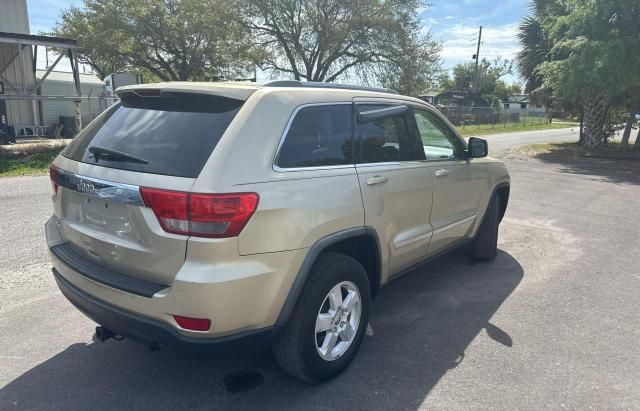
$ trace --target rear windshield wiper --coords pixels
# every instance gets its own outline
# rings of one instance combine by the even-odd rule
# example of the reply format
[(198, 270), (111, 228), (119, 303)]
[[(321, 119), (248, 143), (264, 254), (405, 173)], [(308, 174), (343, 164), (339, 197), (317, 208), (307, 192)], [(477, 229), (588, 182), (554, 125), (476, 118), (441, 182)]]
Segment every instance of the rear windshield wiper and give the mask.
[(109, 158), (115, 161), (126, 161), (139, 163), (144, 164), (148, 164), (147, 160), (119, 151), (98, 146), (92, 146), (87, 149), (93, 155), (92, 157), (99, 161), (100, 156), (110, 157)]

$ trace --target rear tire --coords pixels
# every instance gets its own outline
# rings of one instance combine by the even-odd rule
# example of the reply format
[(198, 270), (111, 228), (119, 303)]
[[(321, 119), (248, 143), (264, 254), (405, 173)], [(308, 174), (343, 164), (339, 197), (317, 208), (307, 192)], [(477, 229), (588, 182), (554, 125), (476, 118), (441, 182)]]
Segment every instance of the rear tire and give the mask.
[(492, 260), (496, 257), (497, 253), (498, 230), (499, 224), (500, 196), (494, 194), (487, 208), (483, 221), (471, 245), (471, 255), (474, 259), (487, 261), (488, 260)]
[[(370, 286), (366, 272), (361, 264), (351, 257), (337, 253), (329, 252), (321, 255), (312, 267), (310, 274), (287, 325), (274, 339), (272, 348), (275, 360), (285, 371), (297, 378), (307, 382), (321, 382), (335, 377), (347, 368), (355, 356), (363, 339), (367, 327), (370, 302)], [(337, 304), (338, 310), (331, 309), (338, 300), (336, 294), (332, 294), (336, 289), (340, 291), (343, 305)], [(318, 326), (325, 320), (331, 322), (327, 331), (316, 331), (326, 327)], [(323, 354), (323, 347), (336, 347), (325, 349)]]

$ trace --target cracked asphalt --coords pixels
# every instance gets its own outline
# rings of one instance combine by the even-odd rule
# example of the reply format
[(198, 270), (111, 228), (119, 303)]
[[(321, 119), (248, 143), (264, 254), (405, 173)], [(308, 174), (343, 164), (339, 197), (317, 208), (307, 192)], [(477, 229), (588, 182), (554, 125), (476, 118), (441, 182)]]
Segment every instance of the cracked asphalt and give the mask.
[(569, 129), (487, 137), (492, 151), (504, 157), (513, 179), (509, 208), (500, 230), (499, 255), (493, 263), (471, 263), (462, 251), (443, 257), (389, 284), (374, 301), (371, 325), (374, 334), (367, 337), (353, 365), (341, 377), (322, 385), (310, 386), (292, 379), (277, 368), (269, 354), (210, 361), (179, 357), (166, 352), (150, 352), (130, 341), (92, 343), (93, 323), (75, 310), (58, 291), (50, 274), (42, 226), (51, 213), (48, 177), (0, 178), (0, 410), (43, 409), (293, 409), (563, 409), (640, 409), (640, 218), (640, 164), (628, 162), (538, 159), (502, 152), (511, 146), (536, 142), (575, 140)]

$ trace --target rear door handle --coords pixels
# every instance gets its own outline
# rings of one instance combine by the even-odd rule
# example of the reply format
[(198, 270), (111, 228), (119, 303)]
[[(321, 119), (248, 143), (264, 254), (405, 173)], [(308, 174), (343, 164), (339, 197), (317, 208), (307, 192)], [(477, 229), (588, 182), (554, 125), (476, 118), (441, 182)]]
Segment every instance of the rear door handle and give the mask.
[(441, 177), (446, 176), (449, 174), (449, 170), (444, 169), (440, 169), (435, 172), (435, 176), (437, 177)]
[(373, 177), (366, 180), (367, 185), (373, 185), (386, 183), (388, 180), (388, 178), (383, 176), (382, 176), (377, 175)]

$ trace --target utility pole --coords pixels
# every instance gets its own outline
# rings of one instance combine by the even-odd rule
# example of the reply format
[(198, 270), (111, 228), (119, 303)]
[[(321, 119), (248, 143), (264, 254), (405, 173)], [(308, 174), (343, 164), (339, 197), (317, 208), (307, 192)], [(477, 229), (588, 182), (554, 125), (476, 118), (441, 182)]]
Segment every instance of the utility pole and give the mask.
[(479, 58), (479, 54), (481, 41), (482, 31), (482, 26), (480, 26), (477, 44), (477, 51), (474, 57), (475, 59), (475, 65), (474, 78), (473, 91), (476, 95), (478, 92), (478, 76)]

